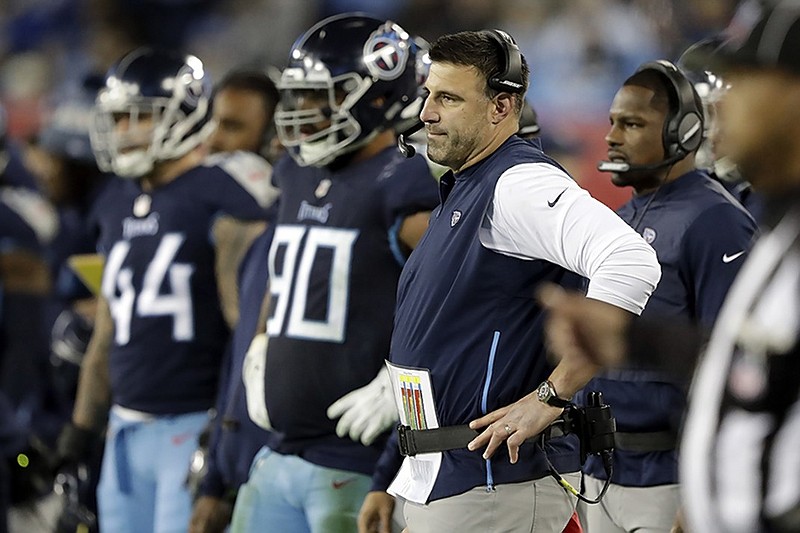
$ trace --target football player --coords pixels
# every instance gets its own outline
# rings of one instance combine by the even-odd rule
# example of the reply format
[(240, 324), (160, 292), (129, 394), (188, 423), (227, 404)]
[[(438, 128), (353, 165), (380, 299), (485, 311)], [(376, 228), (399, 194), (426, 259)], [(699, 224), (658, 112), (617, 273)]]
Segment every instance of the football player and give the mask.
[[(232, 508), (239, 486), (247, 480), (250, 464), (257, 451), (264, 445), (269, 434), (250, 420), (247, 410), (242, 374), (244, 358), (251, 340), (265, 319), (263, 311), (267, 289), (267, 258), (273, 227), (260, 224), (261, 233), (255, 236), (249, 227), (258, 223), (242, 223), (224, 216), (225, 226), (217, 226), (217, 235), (226, 227), (231, 241), (245, 253), (241, 262), (228, 261), (230, 273), (222, 274), (238, 293), (238, 314), (223, 368), (223, 378), (217, 406), (217, 416), (213, 422), (206, 453), (199, 449), (192, 463), (202, 474), (189, 528), (190, 533), (222, 533), (230, 522)], [(246, 70), (237, 70), (230, 73), (216, 86), (213, 101), (213, 114), (217, 127), (207, 143), (211, 152), (242, 150), (260, 154), (270, 145), (274, 111), (278, 100), (278, 90), (266, 73)]]
[(43, 494), (31, 474), (39, 465), (23, 463), (17, 460), (18, 454), (27, 449), (36, 430), (35, 424), (41, 412), (46, 383), (44, 370), (46, 365), (47, 345), (44, 324), (44, 307), (51, 288), (51, 278), (43, 253), (44, 246), (54, 233), (56, 220), (42, 198), (29, 189), (10, 185), (4, 173), (0, 171), (0, 296), (0, 406), (0, 532), (7, 532), (7, 512), (10, 504), (28, 504)]
[[(610, 127), (606, 137), (610, 162), (601, 162), (600, 170), (612, 173), (611, 182), (618, 187), (633, 186), (634, 196), (616, 212), (656, 250), (663, 276), (641, 316), (680, 320), (708, 327), (716, 320), (724, 300), (751, 247), (757, 229), (755, 221), (721, 185), (696, 166), (696, 154), (703, 140), (704, 112), (700, 98), (687, 77), (673, 63), (661, 60), (645, 63), (623, 83), (610, 106)], [(581, 397), (587, 401), (589, 391), (600, 391), (613, 410), (617, 425), (611, 482), (602, 504), (585, 506), (587, 530), (608, 533), (643, 531), (669, 533), (679, 504), (677, 436), (685, 406), (685, 390), (671, 375), (629, 367), (600, 374), (587, 384)], [(597, 458), (590, 457), (585, 466), (587, 493), (597, 494), (609, 476)]]
[(108, 429), (98, 494), (99, 523), (102, 531), (127, 532), (185, 530), (191, 513), (190, 495), (185, 485), (187, 466), (214, 402), (222, 354), (229, 334), (221, 311), (214, 268), (215, 244), (210, 237), (215, 216), (223, 212), (245, 219), (265, 218), (265, 206), (275, 199), (268, 181), (269, 168), (261, 158), (242, 152), (205, 157), (198, 148), (211, 132), (211, 79), (198, 57), (140, 48), (124, 56), (107, 74), (104, 87), (97, 94), (91, 140), (98, 164), (121, 178), (103, 192), (93, 214), (98, 236), (97, 248), (106, 258), (94, 332), (84, 359), (72, 422), (62, 434), (58, 447), (63, 458), (81, 456), (87, 436), (101, 429), (108, 415)]
[[(80, 91), (72, 91), (56, 104), (34, 142), (25, 145), (25, 162), (35, 176), (37, 184), (57, 212), (59, 223), (58, 233), (45, 251), (53, 277), (53, 290), (47, 306), (46, 323), (50, 332), (50, 383), (45, 399), (46, 411), (38, 417), (40, 426), (45, 425), (48, 442), (54, 442), (60, 430), (71, 418), (81, 361), (91, 334), (92, 322), (96, 309), (96, 299), (71, 268), (71, 257), (77, 254), (89, 254), (95, 251), (93, 236), (88, 232), (87, 222), (93, 203), (109, 180), (109, 176), (98, 169), (90, 144), (89, 127), (94, 98), (102, 77), (85, 79)], [(86, 462), (60, 472), (63, 476), (71, 476), (74, 498), (56, 490), (65, 504), (59, 522), (77, 514), (87, 516), (96, 514), (96, 487), (99, 474), (101, 439), (97, 439)], [(56, 530), (74, 531), (75, 527)]]
[(268, 340), (261, 382), (256, 371), (248, 376), (248, 401), (262, 399), (262, 405), (249, 410), (261, 425), (275, 429), (275, 440), (256, 455), (248, 482), (240, 488), (231, 526), (236, 531), (262, 531), (266, 523), (275, 531), (328, 533), (356, 531), (356, 516), (370, 485), (370, 475), (397, 415), (391, 397), (386, 394), (387, 377), (383, 362), (388, 352), (397, 283), (402, 263), (427, 226), (429, 212), (438, 202), (437, 186), (422, 155), (405, 159), (395, 148), (395, 127), (402, 111), (417, 97), (419, 48), (409, 34), (397, 24), (360, 15), (342, 14), (320, 21), (297, 40), (280, 81), (281, 100), (275, 118), (279, 138), (289, 153), (276, 164), (273, 177), (281, 193), (274, 238), (269, 252), (270, 306), (266, 329)]

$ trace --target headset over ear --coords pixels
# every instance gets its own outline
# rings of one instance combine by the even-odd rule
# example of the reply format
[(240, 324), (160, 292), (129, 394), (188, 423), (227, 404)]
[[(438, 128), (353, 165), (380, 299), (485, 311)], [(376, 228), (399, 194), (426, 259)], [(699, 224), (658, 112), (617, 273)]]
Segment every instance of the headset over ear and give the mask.
[(482, 32), (497, 43), (501, 51), (501, 62), (499, 70), (488, 79), (488, 84), (491, 89), (502, 92), (508, 92), (518, 94), (523, 92), (525, 85), (523, 78), (522, 67), (522, 57), (518, 46), (512, 37), (502, 30), (485, 30)]
[(662, 136), (666, 158), (682, 158), (698, 149), (703, 139), (703, 126), (704, 118), (700, 100), (692, 84), (674, 64), (665, 60), (658, 60), (643, 64), (637, 69), (637, 73), (648, 70), (656, 71), (666, 79), (674, 100), (664, 125)]

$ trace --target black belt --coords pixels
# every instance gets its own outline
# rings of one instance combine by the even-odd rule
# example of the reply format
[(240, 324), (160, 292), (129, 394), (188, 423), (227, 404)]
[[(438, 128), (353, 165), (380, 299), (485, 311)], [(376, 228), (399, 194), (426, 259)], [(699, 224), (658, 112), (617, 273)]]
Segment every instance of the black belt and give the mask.
[(635, 433), (617, 432), (614, 434), (615, 448), (623, 450), (637, 452), (650, 452), (671, 451), (677, 449), (678, 439), (677, 434), (672, 431), (663, 431), (659, 432), (651, 432)]
[[(412, 456), (423, 453), (441, 452), (456, 449), (466, 448), (469, 443), (480, 434), (477, 430), (471, 429), (468, 425), (450, 426), (440, 428), (423, 430), (414, 430), (407, 426), (400, 425), (398, 428), (400, 453), (405, 456)], [(678, 442), (678, 438), (675, 432), (670, 431), (635, 433), (614, 432), (615, 447), (623, 450), (637, 452), (648, 452), (671, 451), (676, 449)], [(552, 427), (546, 436), (550, 438), (561, 436), (562, 432), (556, 427)]]
[[(398, 429), (400, 453), (404, 456), (412, 456), (422, 453), (430, 453), (447, 451), (455, 449), (465, 449), (469, 443), (481, 433), (476, 430), (472, 429), (467, 425), (450, 426), (432, 429), (420, 430), (413, 430), (410, 426), (398, 425)], [(550, 426), (543, 431), (545, 439), (560, 437), (564, 436), (564, 430), (559, 425), (555, 424)]]
[(480, 434), (477, 430), (471, 429), (468, 425), (450, 426), (440, 428), (421, 430), (414, 430), (410, 426), (400, 425), (398, 427), (400, 453), (405, 456), (412, 456), (423, 453), (441, 452), (456, 449), (466, 448), (469, 443)]

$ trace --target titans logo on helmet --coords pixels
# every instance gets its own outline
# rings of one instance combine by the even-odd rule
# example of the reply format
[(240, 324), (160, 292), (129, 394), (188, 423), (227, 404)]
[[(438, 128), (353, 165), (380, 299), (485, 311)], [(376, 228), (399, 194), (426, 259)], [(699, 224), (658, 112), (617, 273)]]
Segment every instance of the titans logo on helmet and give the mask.
[(185, 58), (187, 64), (182, 67), (177, 74), (176, 79), (181, 81), (175, 84), (175, 90), (182, 90), (184, 93), (184, 97), (189, 104), (196, 105), (207, 92), (203, 77), (205, 75), (202, 63), (191, 55)]
[(407, 41), (409, 37), (401, 28), (389, 21), (371, 34), (364, 46), (364, 61), (368, 70), (373, 77), (384, 80), (393, 80), (399, 77), (404, 71), (409, 55), (409, 51)]

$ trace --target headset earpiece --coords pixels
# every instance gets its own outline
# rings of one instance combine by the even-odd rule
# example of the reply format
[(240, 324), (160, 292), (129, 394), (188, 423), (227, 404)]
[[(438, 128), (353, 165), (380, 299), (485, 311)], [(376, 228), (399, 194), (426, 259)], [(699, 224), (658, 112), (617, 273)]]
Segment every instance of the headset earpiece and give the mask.
[(636, 73), (648, 70), (656, 71), (667, 80), (669, 88), (675, 100), (675, 108), (671, 110), (665, 122), (662, 136), (666, 158), (683, 157), (697, 150), (702, 142), (704, 130), (703, 126), (704, 118), (700, 100), (692, 84), (674, 64), (665, 60), (659, 60), (646, 63), (638, 68)]
[(497, 43), (501, 52), (501, 64), (498, 72), (489, 77), (488, 84), (491, 89), (501, 92), (508, 92), (516, 94), (521, 94), (524, 90), (525, 84), (523, 79), (522, 66), (522, 57), (518, 46), (511, 36), (502, 30), (484, 30), (484, 33)]

